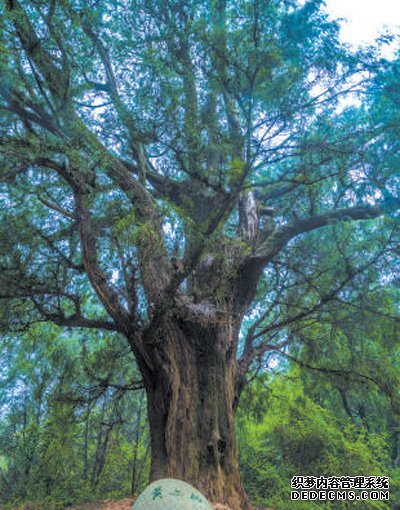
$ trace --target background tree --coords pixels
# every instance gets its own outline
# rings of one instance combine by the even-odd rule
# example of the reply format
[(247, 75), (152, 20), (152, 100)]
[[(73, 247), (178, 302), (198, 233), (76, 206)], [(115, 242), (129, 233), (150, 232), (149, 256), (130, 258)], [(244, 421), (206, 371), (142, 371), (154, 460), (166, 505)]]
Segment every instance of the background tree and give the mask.
[[(392, 272), (376, 278), (395, 279), (398, 192), (395, 164), (387, 155), (398, 142), (397, 116), (385, 117), (390, 96), (387, 91), (397, 83), (397, 68), (378, 58), (373, 49), (353, 53), (338, 42), (338, 24), (329, 21), (318, 0), (299, 5), (294, 1), (195, 2), (167, 1), (118, 2), (11, 0), (2, 3), (1, 68), (1, 152), (2, 158), (1, 297), (7, 301), (11, 320), (21, 324), (40, 319), (65, 327), (107, 331), (125, 339), (136, 360), (146, 390), (151, 441), (151, 478), (170, 476), (189, 480), (213, 500), (227, 500), (235, 509), (247, 504), (239, 476), (233, 418), (249, 371), (273, 350), (290, 354), (300, 340), (298, 330), (305, 320), (328, 312), (332, 302), (354, 298), (350, 285), (383, 259)], [(361, 106), (344, 109), (340, 99), (357, 95)], [(362, 98), (366, 89), (378, 99), (372, 105)], [(106, 440), (103, 435), (98, 441), (99, 465)], [(323, 238), (313, 231), (324, 227), (328, 235)]]
[(149, 462), (149, 440), (145, 414), (144, 390), (138, 390), (138, 375), (132, 355), (120, 338), (118, 342), (108, 334), (90, 333), (72, 334), (50, 324), (35, 324), (22, 334), (10, 333), (3, 334), (1, 358), (7, 361), (2, 370), (0, 382), (2, 389), (0, 408), (0, 502), (10, 504), (25, 501), (37, 505), (39, 509), (54, 509), (83, 500), (118, 496), (139, 492), (147, 481)]

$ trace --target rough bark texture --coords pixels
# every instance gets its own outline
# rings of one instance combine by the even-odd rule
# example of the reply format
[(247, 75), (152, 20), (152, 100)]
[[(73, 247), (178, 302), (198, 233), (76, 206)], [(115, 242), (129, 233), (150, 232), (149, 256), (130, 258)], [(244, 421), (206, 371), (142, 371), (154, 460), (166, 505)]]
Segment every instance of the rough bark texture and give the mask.
[[(198, 40), (200, 24), (189, 22), (183, 7), (166, 16), (165, 2), (150, 2), (142, 6), (149, 22), (128, 29), (146, 43), (137, 61), (155, 61), (141, 76), (165, 90), (159, 71), (171, 65), (181, 76), (182, 88), (175, 79), (171, 98), (162, 93), (144, 116), (135, 113), (148, 106), (132, 86), (132, 98), (124, 104), (127, 65), (120, 55), (113, 61), (114, 47), (99, 17), (75, 11), (75, 2), (51, 2), (52, 8), (60, 8), (38, 22), (23, 1), (6, 1), (6, 21), (15, 29), (11, 52), (19, 72), (27, 75), (15, 88), (11, 79), (4, 82), (0, 94), (4, 110), (11, 115), (1, 153), (13, 164), (16, 157), (23, 168), (12, 169), (11, 177), (30, 171), (24, 183), (32, 197), (47, 184), (54, 197), (67, 197), (63, 207), (48, 198), (39, 198), (41, 205), (52, 211), (43, 224), (62, 224), (57, 232), (39, 231), (47, 249), (41, 251), (36, 243), (27, 260), (33, 259), (34, 279), (23, 266), (17, 279), (13, 262), (22, 259), (18, 243), (9, 242), (15, 251), (1, 272), (0, 298), (30, 298), (41, 319), (63, 326), (101, 329), (125, 335), (139, 366), (147, 392), (152, 454), (152, 480), (166, 476), (184, 479), (200, 489), (213, 501), (227, 502), (235, 510), (248, 507), (240, 481), (234, 431), (234, 415), (246, 372), (254, 359), (271, 349), (287, 347), (289, 340), (269, 345), (268, 309), (248, 330), (241, 359), (237, 361), (239, 326), (252, 304), (263, 269), (297, 236), (337, 222), (371, 219), (400, 206), (394, 196), (376, 205), (367, 204), (326, 210), (306, 216), (303, 202), (289, 215), (286, 205), (307, 187), (313, 196), (314, 168), (308, 176), (299, 146), (299, 161), (267, 181), (254, 182), (263, 152), (269, 165), (276, 159), (269, 152), (276, 144), (278, 161), (295, 157), (291, 141), (287, 155), (281, 137), (288, 129), (287, 121), (310, 104), (295, 104), (292, 116), (273, 119), (260, 140), (259, 106), (243, 116), (242, 79), (230, 78), (237, 62), (236, 41), (226, 26), (227, 1), (211, 2), (210, 23)], [(101, 116), (104, 129), (82, 113), (89, 92), (108, 97), (112, 114)], [(83, 273), (108, 316), (86, 316), (87, 291), (81, 280)], [(171, 236), (163, 230), (164, 205), (179, 216), (183, 235)], [(212, 74), (194, 65), (200, 41)], [(82, 33), (89, 39), (96, 68), (87, 64), (87, 46), (75, 51), (82, 42)], [(47, 250), (51, 272), (40, 281), (35, 272), (42, 265)], [(64, 45), (56, 31), (64, 25), (71, 31), (71, 45)], [(315, 188), (321, 207), (330, 203), (319, 191), (324, 188), (317, 179)], [(296, 317), (282, 320), (280, 328), (309, 313), (302, 310)], [(252, 90), (262, 60), (254, 59)], [(256, 33), (262, 26), (255, 20), (254, 52), (261, 40)], [(111, 131), (118, 134), (118, 144), (107, 145)], [(69, 226), (54, 220), (55, 212), (68, 221)], [(66, 22), (51, 23), (55, 12)], [(321, 147), (323, 168), (329, 151)], [(123, 215), (127, 235), (123, 235), (119, 214)], [(337, 292), (332, 291), (320, 300), (321, 304)], [(338, 141), (334, 138), (332, 154), (338, 151)], [(158, 112), (152, 129), (151, 112)], [(176, 253), (171, 254), (171, 242), (176, 243)], [(39, 233), (24, 226), (32, 237)], [(343, 187), (337, 197), (347, 196)], [(141, 46), (132, 38), (135, 50)], [(347, 70), (342, 78), (348, 82)]]
[(148, 331), (147, 348), (151, 350), (154, 369), (144, 377), (148, 399), (148, 413), (151, 435), (152, 457), (151, 480), (168, 477), (182, 479), (199, 488), (210, 500), (227, 503), (233, 508), (246, 508), (247, 502), (240, 480), (234, 425), (234, 415), (240, 391), (237, 362), (232, 347), (236, 344), (238, 331), (231, 323), (207, 325), (174, 319), (165, 319), (159, 323), (158, 328)]

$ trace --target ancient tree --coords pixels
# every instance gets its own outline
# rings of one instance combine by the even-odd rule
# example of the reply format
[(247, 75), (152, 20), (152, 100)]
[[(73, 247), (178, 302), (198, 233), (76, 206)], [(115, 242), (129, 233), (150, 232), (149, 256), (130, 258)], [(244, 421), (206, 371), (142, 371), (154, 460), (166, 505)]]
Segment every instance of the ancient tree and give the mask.
[[(352, 53), (338, 42), (338, 25), (328, 20), (318, 0), (298, 4), (293, 0), (209, 1), (158, 0), (118, 1), (72, 0), (7, 0), (1, 4), (0, 138), (2, 199), (1, 297), (9, 303), (10, 320), (19, 325), (36, 320), (51, 321), (64, 328), (95, 328), (124, 336), (136, 359), (147, 394), (152, 454), (152, 480), (169, 475), (192, 483), (213, 500), (229, 501), (234, 508), (245, 505), (235, 446), (234, 417), (242, 389), (267, 352), (288, 352), (295, 339), (293, 325), (328, 304), (393, 244), (393, 232), (381, 236), (380, 247), (368, 258), (368, 246), (364, 245), (362, 263), (352, 263), (343, 251), (342, 228), (370, 225), (375, 237), (382, 214), (396, 210), (392, 171), (382, 169), (383, 152), (378, 152), (377, 141), (394, 127), (385, 124), (363, 96), (385, 64), (370, 51)], [(313, 287), (307, 268), (323, 267), (314, 231), (331, 233), (337, 240), (337, 273), (323, 292)], [(346, 107), (341, 98), (357, 96), (362, 106)], [(299, 242), (309, 239), (308, 249), (299, 254)]]

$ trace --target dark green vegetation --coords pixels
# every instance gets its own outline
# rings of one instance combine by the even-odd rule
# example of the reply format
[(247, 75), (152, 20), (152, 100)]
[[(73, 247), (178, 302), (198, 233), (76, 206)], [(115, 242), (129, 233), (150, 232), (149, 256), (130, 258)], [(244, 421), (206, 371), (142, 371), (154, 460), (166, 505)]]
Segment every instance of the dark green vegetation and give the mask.
[[(0, 299), (2, 403), (0, 497), (4, 500), (35, 499), (45, 504), (133, 492), (150, 479), (170, 476), (187, 480), (213, 500), (226, 501), (235, 509), (247, 507), (237, 459), (240, 450), (242, 479), (251, 498), (289, 509), (290, 477), (296, 474), (332, 475), (389, 474), (398, 479), (400, 398), (398, 330), (399, 234), (399, 62), (381, 59), (378, 46), (354, 52), (338, 42), (338, 25), (328, 20), (319, 1), (195, 1), (2, 0), (0, 16), (0, 156), (1, 160)], [(388, 508), (386, 504), (370, 503), (370, 508)]]
[(144, 390), (133, 391), (136, 385), (130, 382), (135, 376), (134, 362), (122, 343), (108, 337), (63, 334), (53, 326), (33, 326), (17, 340), (12, 336), (5, 337), (2, 354), (9, 369), (7, 378), (3, 378), (1, 404), (7, 416), (1, 423), (0, 489), (2, 502), (24, 500), (38, 502), (43, 510), (74, 502), (137, 493), (147, 483), (150, 457)]

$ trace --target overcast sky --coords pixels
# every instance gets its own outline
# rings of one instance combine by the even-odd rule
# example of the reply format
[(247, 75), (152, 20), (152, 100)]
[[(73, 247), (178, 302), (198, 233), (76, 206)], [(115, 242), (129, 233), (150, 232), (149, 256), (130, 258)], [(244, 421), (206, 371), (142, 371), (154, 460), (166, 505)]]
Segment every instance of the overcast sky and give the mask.
[(386, 25), (399, 35), (400, 29), (400, 0), (325, 0), (328, 11), (336, 18), (347, 18), (348, 21), (342, 23), (341, 36), (343, 40), (352, 44), (357, 45), (364, 43), (372, 43)]

